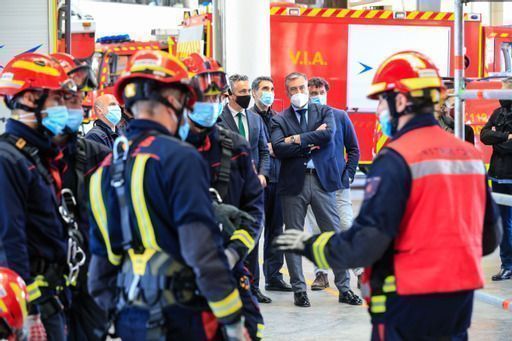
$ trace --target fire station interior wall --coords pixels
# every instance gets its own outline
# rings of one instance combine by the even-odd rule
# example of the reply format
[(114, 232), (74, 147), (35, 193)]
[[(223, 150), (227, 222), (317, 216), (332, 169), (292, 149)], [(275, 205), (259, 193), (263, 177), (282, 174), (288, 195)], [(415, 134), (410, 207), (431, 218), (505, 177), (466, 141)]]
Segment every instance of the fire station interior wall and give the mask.
[(81, 0), (76, 3), (79, 10), (82, 13), (91, 15), (95, 19), (96, 25), (96, 37), (112, 35), (129, 34), (132, 39), (137, 40), (152, 40), (151, 32), (153, 29), (176, 30), (183, 20), (183, 13), (188, 9), (180, 8), (174, 8), (162, 6), (153, 6), (104, 2), (99, 2), (88, 0)]
[(251, 81), (257, 77), (270, 74), (270, 48), (269, 44), (270, 36), (270, 0), (222, 0), (225, 11), (222, 15), (224, 22), (223, 29), (224, 55), (225, 61), (224, 65), (226, 72), (230, 75), (236, 73), (247, 75)]
[[(7, 63), (13, 57), (21, 53), (32, 50), (37, 52), (48, 53), (50, 43), (49, 26), (49, 10), (48, 1), (36, 0), (19, 0), (17, 1), (1, 1), (0, 14), (0, 72)], [(5, 117), (9, 112), (1, 100), (0, 109), (0, 117)], [(3, 131), (3, 123), (0, 123), (0, 131)]]
[(347, 105), (351, 108), (356, 108), (360, 111), (375, 111), (375, 101), (369, 100), (366, 96), (372, 80), (378, 67), (386, 58), (394, 53), (407, 50), (413, 50), (422, 52), (429, 56), (440, 70), (441, 76), (449, 76), (450, 64), (450, 27), (394, 26), (372, 25), (349, 25), (348, 54), (347, 83)]

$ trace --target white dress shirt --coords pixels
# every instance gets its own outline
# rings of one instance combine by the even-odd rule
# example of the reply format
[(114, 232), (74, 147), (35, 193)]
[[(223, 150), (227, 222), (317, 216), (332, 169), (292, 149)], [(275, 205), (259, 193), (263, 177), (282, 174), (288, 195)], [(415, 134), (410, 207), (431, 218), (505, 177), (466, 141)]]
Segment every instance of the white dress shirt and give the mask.
[[(249, 139), (249, 130), (247, 114), (245, 109), (242, 109), (242, 122), (244, 126), (245, 133), (245, 137), (248, 141)], [(228, 109), (229, 109), (238, 128), (240, 129), (239, 125), (238, 127), (239, 121), (238, 114), (239, 112), (234, 109), (228, 104)]]

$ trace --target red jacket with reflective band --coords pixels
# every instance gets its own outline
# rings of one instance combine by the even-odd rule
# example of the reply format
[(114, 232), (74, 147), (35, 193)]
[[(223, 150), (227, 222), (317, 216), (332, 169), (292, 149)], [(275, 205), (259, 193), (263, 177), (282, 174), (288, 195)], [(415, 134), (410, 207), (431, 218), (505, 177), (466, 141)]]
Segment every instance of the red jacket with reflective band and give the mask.
[(397, 292), (402, 295), (442, 293), (476, 289), (483, 287), (483, 274), (481, 265), (482, 249), (482, 239), (486, 197), (485, 168), (479, 152), (471, 145), (457, 139), (437, 126), (431, 126), (413, 130), (387, 145), (404, 158), (410, 169), (412, 180), (410, 196), (395, 244), (394, 264)]

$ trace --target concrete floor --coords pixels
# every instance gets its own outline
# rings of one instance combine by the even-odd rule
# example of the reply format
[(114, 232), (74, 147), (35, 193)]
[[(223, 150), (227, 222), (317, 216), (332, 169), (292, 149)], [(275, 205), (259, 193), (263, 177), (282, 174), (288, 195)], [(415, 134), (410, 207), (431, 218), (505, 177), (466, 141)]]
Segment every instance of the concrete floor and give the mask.
[[(367, 308), (363, 306), (356, 307), (337, 303), (338, 293), (334, 286), (332, 273), (330, 276), (331, 288), (321, 291), (308, 291), (312, 307), (308, 308), (300, 308), (293, 305), (293, 293), (265, 292), (274, 301), (270, 304), (262, 304), (261, 307), (265, 321), (265, 331), (264, 336), (266, 340), (369, 340), (371, 328)], [(508, 311), (475, 298), (473, 318), (470, 336), (470, 340), (501, 341), (512, 341), (512, 311)], [(512, 280), (500, 282), (490, 282), (490, 276), (496, 272), (500, 265), (498, 252), (484, 259), (484, 269), (487, 283), (482, 292), (502, 300), (507, 299), (512, 299)], [(309, 285), (314, 278), (313, 267), (309, 260), (304, 259), (304, 272)], [(353, 190), (354, 210), (357, 212), (361, 197), (361, 193)], [(264, 278), (262, 278), (260, 288), (264, 291)], [(352, 277), (352, 287), (357, 288), (353, 275)], [(285, 279), (288, 280), (286, 268), (284, 268)], [(354, 291), (359, 294), (359, 290)]]

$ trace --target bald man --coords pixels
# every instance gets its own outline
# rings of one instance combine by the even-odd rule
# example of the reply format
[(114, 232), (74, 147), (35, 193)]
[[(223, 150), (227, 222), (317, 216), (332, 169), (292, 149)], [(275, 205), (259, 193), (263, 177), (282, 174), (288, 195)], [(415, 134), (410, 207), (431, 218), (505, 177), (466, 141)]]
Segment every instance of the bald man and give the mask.
[(113, 95), (107, 94), (100, 96), (95, 100), (93, 109), (97, 119), (94, 123), (94, 126), (84, 137), (89, 140), (95, 141), (104, 145), (111, 149), (115, 140), (118, 136), (116, 128), (120, 121), (122, 116), (122, 112), (117, 100)]

